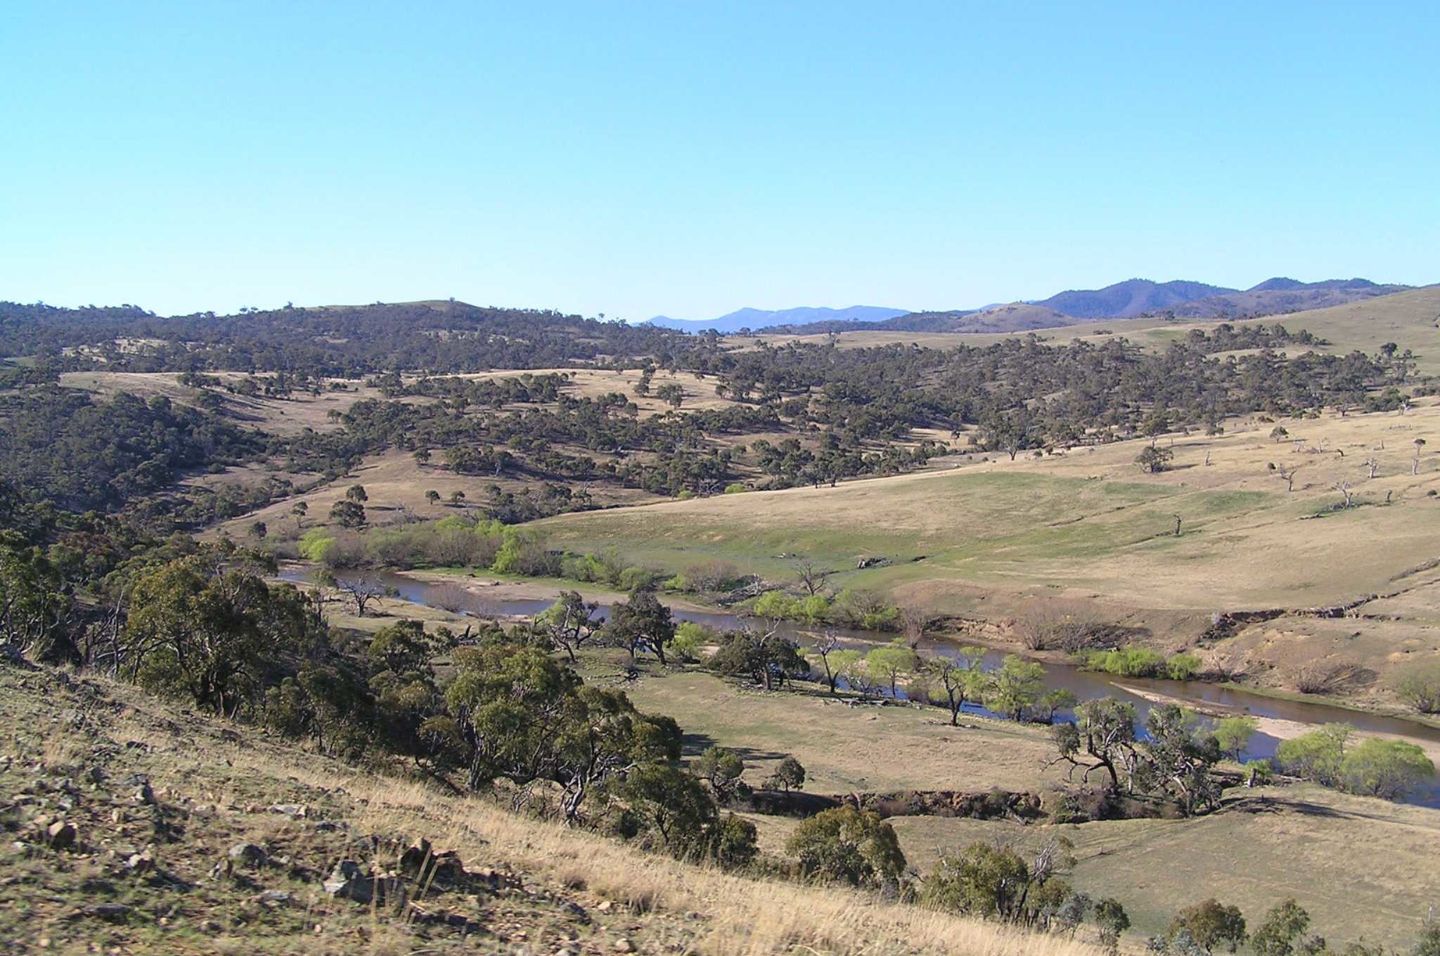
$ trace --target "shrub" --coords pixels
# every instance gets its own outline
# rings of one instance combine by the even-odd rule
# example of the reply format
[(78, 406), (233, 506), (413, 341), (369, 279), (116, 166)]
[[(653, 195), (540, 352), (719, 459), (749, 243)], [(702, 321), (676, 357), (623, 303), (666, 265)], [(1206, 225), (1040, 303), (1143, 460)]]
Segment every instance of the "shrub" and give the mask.
[(745, 577), (734, 564), (722, 561), (713, 561), (687, 567), (680, 576), (689, 584), (686, 590), (701, 592), (717, 592), (733, 590)]
[(616, 583), (620, 589), (631, 592), (651, 589), (659, 583), (661, 575), (654, 571), (639, 567), (627, 567), (621, 573)]
[(800, 824), (786, 843), (787, 852), (797, 857), (801, 872), (808, 877), (858, 886), (892, 886), (897, 885), (907, 864), (893, 828), (875, 813), (846, 806), (824, 811)]
[(303, 535), (298, 544), (299, 554), (308, 560), (319, 562), (323, 562), (328, 551), (335, 543), (335, 537), (323, 528), (312, 528)]
[(1410, 668), (1400, 676), (1396, 683), (1396, 691), (1403, 699), (1421, 713), (1430, 714), (1440, 713), (1440, 662), (1431, 662)]
[(1199, 673), (1201, 665), (1200, 659), (1193, 654), (1182, 653), (1173, 656), (1166, 661), (1165, 668), (1168, 677), (1173, 680), (1189, 680)]
[(712, 630), (699, 623), (691, 621), (684, 621), (677, 624), (675, 637), (671, 644), (672, 651), (681, 662), (691, 663), (698, 661), (705, 645), (716, 643), (717, 637)]
[(809, 624), (813, 625), (823, 623), (828, 617), (831, 607), (831, 600), (824, 594), (814, 594), (800, 599), (798, 608), (800, 619)]
[(751, 610), (756, 616), (772, 620), (792, 620), (799, 616), (799, 602), (784, 592), (776, 589), (765, 593), (756, 598), (751, 606)]
[(968, 915), (1009, 921), (1015, 918), (1030, 886), (1030, 872), (1026, 863), (1011, 847), (999, 847), (984, 843), (974, 843), (957, 855), (942, 855), (931, 875), (924, 880), (919, 899), (926, 904)]
[(738, 494), (747, 491), (746, 487), (743, 483), (737, 482), (727, 484), (723, 490), (723, 494)]
[(1155, 677), (1167, 674), (1165, 658), (1159, 653), (1148, 648), (1132, 646), (1106, 651), (1094, 651), (1084, 654), (1081, 659), (1082, 668), (1127, 677)]
[(1269, 759), (1260, 758), (1246, 762), (1244, 766), (1249, 780), (1253, 785), (1265, 785), (1273, 779), (1273, 767)]
[(1284, 772), (1328, 785), (1334, 785), (1338, 779), (1346, 742), (1352, 730), (1345, 724), (1329, 724), (1317, 730), (1280, 743), (1276, 753), (1276, 761)]
[(771, 789), (781, 789), (787, 792), (792, 789), (802, 789), (806, 776), (806, 771), (802, 764), (792, 755), (786, 755), (780, 762), (773, 774), (765, 781), (765, 786)]
[(876, 631), (898, 631), (901, 624), (901, 616), (898, 608), (886, 602), (882, 596), (869, 590), (847, 588), (836, 598), (835, 608), (843, 621), (857, 628)]
[(546, 550), (543, 543), (532, 534), (508, 527), (503, 532), (502, 542), (491, 565), (491, 571), (502, 574), (515, 574), (527, 576), (551, 576), (559, 573), (561, 565), (559, 556)]
[(1348, 792), (1391, 799), (1398, 799), (1433, 776), (1435, 772), (1435, 766), (1419, 746), (1405, 741), (1369, 738), (1346, 751), (1339, 766), (1339, 785)]

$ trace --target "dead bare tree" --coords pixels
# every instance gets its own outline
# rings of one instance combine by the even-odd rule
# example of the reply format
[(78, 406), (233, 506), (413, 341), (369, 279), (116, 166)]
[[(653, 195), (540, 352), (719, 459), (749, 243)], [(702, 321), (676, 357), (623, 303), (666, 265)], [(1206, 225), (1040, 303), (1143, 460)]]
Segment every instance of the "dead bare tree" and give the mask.
[(1285, 482), (1287, 493), (1293, 492), (1293, 484), (1299, 467), (1292, 467), (1270, 463), (1269, 468), (1279, 479)]
[(360, 574), (342, 578), (334, 575), (328, 575), (323, 584), (330, 586), (348, 596), (353, 603), (358, 617), (364, 617), (370, 604), (381, 597), (395, 596), (398, 592), (395, 588), (385, 583), (383, 579), (372, 575)]
[(1347, 480), (1334, 483), (1334, 488), (1342, 494), (1344, 499), (1342, 507), (1348, 510), (1352, 505), (1353, 497), (1350, 484)]
[(1414, 456), (1412, 460), (1412, 475), (1418, 475), (1422, 448), (1426, 445), (1426, 439), (1417, 437), (1413, 441), (1414, 449)]
[(838, 634), (833, 630), (827, 628), (813, 646), (814, 652), (820, 657), (825, 673), (825, 678), (831, 693), (835, 694), (841, 674), (837, 667), (832, 665), (831, 658), (834, 653), (842, 649)]
[(912, 651), (917, 650), (920, 643), (927, 634), (934, 629), (938, 622), (938, 617), (928, 608), (916, 606), (908, 606), (901, 609), (901, 621), (904, 635), (907, 643)]
[(1365, 460), (1363, 464), (1367, 469), (1367, 476), (1370, 480), (1376, 478), (1379, 465), (1377, 458), (1372, 457)]
[(823, 568), (811, 558), (800, 556), (791, 563), (799, 583), (809, 595), (813, 596), (825, 589), (826, 581), (835, 572)]

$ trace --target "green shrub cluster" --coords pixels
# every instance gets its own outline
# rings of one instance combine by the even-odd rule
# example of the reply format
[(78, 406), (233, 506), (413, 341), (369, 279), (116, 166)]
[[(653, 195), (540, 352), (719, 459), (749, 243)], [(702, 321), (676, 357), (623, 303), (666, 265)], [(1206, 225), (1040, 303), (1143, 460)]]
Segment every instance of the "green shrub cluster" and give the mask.
[(1152, 678), (1166, 678), (1176, 680), (1191, 680), (1200, 672), (1201, 662), (1195, 655), (1183, 653), (1167, 657), (1152, 649), (1134, 645), (1110, 650), (1087, 651), (1078, 656), (1083, 669), (1127, 677)]

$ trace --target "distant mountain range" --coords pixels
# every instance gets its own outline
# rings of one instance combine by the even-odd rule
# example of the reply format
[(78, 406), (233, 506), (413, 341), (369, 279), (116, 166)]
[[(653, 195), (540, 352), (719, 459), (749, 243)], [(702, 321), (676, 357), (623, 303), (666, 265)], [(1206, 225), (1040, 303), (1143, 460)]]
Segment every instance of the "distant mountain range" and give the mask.
[(794, 326), (830, 322), (848, 323), (852, 322), (875, 323), (908, 314), (910, 310), (869, 306), (853, 306), (846, 308), (801, 307), (781, 310), (767, 310), (744, 308), (710, 320), (684, 320), (659, 315), (649, 320), (650, 325), (690, 332), (713, 331), (730, 333), (745, 329), (757, 330), (779, 326)]
[(800, 308), (781, 310), (742, 309), (712, 320), (678, 320), (662, 316), (650, 320), (653, 325), (690, 332), (710, 330), (728, 334), (744, 329), (812, 333), (869, 330), (970, 332), (1005, 332), (1057, 327), (1095, 321), (1153, 315), (1198, 319), (1241, 318), (1322, 308), (1403, 291), (1411, 286), (1376, 283), (1363, 278), (1327, 280), (1309, 283), (1277, 276), (1244, 291), (1185, 280), (1162, 282), (1135, 278), (1094, 290), (1068, 290), (1042, 300), (987, 306), (979, 309), (915, 312), (890, 308), (859, 306), (844, 309)]

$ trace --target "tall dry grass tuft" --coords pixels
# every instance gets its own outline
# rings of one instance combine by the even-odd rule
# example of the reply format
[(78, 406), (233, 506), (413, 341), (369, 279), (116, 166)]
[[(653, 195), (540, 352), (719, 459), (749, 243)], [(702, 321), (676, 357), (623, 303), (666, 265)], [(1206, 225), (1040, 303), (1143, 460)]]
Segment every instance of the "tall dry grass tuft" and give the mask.
[[(355, 773), (342, 784), (364, 807), (351, 823), (368, 830), (424, 835), (467, 856), (500, 857), (519, 869), (612, 901), (639, 915), (653, 910), (700, 913), (710, 921), (700, 949), (718, 956), (751, 956), (790, 951), (844, 954), (923, 953), (991, 956), (1088, 956), (1102, 951), (1068, 938), (1027, 934), (993, 924), (891, 902), (848, 889), (797, 884), (769, 878), (749, 878), (644, 853), (604, 837), (509, 813), (479, 798), (444, 796), (421, 784)], [(319, 786), (335, 786), (335, 777), (290, 765), (255, 767)]]

